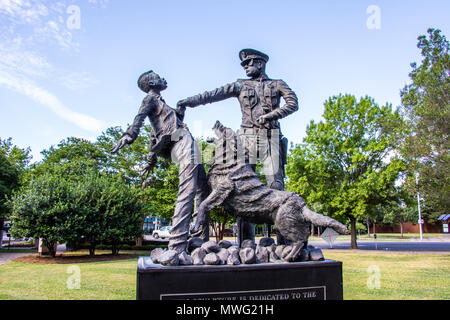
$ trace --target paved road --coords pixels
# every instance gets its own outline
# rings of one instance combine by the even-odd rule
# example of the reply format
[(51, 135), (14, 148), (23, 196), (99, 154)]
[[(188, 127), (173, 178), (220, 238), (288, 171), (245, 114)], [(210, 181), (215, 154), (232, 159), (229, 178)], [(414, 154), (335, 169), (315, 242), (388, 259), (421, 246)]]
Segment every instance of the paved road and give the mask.
[(0, 253), (0, 265), (6, 264), (7, 263), (17, 258), (28, 255), (33, 254), (34, 253), (2, 253), (4, 252)]
[[(380, 241), (376, 242), (362, 241), (358, 242), (358, 248), (361, 250), (373, 250), (396, 251), (406, 251), (415, 252), (417, 251), (424, 252), (428, 251), (433, 252), (450, 252), (450, 242), (447, 238), (442, 241), (432, 241), (423, 239), (425, 241)], [(350, 249), (350, 241), (338, 241), (333, 244), (333, 249)], [(330, 247), (325, 241), (311, 241), (310, 244), (323, 249), (330, 249)], [(151, 236), (147, 235), (143, 239), (166, 243), (168, 243), (168, 239), (155, 239)], [(236, 241), (231, 240), (232, 244), (236, 244)], [(214, 237), (210, 238), (214, 240)]]
[(169, 240), (168, 239), (164, 239), (158, 238), (160, 239), (155, 239), (153, 236), (149, 235), (144, 235), (144, 240), (154, 241), (155, 242), (159, 242), (163, 244), (169, 243), (168, 242)]
[[(370, 242), (362, 241), (358, 243), (358, 248), (362, 250), (373, 250), (396, 251), (410, 251), (414, 252), (418, 251), (445, 252), (450, 252), (450, 242), (430, 242), (426, 241), (422, 242), (419, 241), (415, 242), (410, 241), (388, 242), (384, 241), (374, 242)], [(338, 241), (333, 244), (333, 249), (350, 249), (350, 241), (340, 242)], [(312, 245), (324, 249), (330, 249), (330, 247), (327, 243), (318, 241), (314, 241), (309, 243)]]

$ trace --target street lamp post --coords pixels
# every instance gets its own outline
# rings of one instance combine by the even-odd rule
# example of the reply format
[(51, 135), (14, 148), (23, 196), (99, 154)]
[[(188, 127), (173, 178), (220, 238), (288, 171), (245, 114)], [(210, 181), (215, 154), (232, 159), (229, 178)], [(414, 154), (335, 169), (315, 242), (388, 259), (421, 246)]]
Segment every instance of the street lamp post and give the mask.
[(417, 171), (416, 176), (417, 194), (418, 207), (419, 221), (420, 239), (421, 240), (423, 240), (422, 221), (421, 212), (420, 203), (420, 199), (419, 186), (418, 182), (419, 174)]

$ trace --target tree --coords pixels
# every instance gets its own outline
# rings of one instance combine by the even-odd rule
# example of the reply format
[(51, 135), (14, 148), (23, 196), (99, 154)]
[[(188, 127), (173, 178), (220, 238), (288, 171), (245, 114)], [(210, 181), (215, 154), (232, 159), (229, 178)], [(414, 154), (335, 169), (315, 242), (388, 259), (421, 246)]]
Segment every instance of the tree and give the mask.
[(116, 143), (124, 133), (121, 127), (110, 127), (97, 138), (96, 145), (106, 157), (105, 169), (113, 173), (118, 174), (129, 183), (132, 183), (137, 186), (141, 183), (141, 173), (146, 164), (146, 160), (150, 140), (149, 138), (150, 126), (146, 125), (142, 128), (140, 135), (132, 144), (127, 146), (117, 153), (111, 154), (110, 150), (114, 147)]
[(139, 195), (139, 190), (132, 186), (127, 185), (121, 178), (110, 174), (98, 172), (91, 170), (81, 178), (73, 187), (73, 196), (72, 211), (67, 220), (71, 228), (68, 234), (75, 235), (69, 240), (73, 241), (77, 239), (82, 238), (89, 242), (89, 252), (91, 256), (95, 255), (95, 250), (97, 245), (102, 242), (107, 242), (112, 244), (112, 253), (117, 254), (119, 250), (119, 245), (121, 241), (142, 235), (142, 223), (143, 219), (142, 206)]
[(5, 153), (0, 150), (0, 248), (2, 247), (3, 231), (3, 227), (5, 218), (8, 214), (8, 209), (7, 202), (13, 191), (18, 185), (19, 181), (19, 173), (16, 167), (10, 162)]
[(450, 170), (450, 155), (449, 151), (450, 143), (449, 135), (450, 113), (450, 66), (449, 43), (440, 30), (430, 28), (427, 35), (418, 36), (418, 47), (421, 51), (423, 59), (420, 65), (416, 63), (411, 64), (412, 70), (409, 76), (412, 82), (404, 87), (401, 93), (402, 105), (408, 120), (406, 125), (410, 133), (401, 148), (402, 154), (409, 163), (409, 175), (405, 185), (411, 194), (416, 192), (415, 173), (420, 173), (419, 186), (421, 194), (425, 201), (424, 210), (424, 216), (433, 221), (440, 215), (448, 212), (450, 201), (450, 186), (448, 182), (448, 174)]
[(104, 213), (104, 220), (105, 230), (103, 235), (104, 241), (112, 244), (112, 252), (115, 256), (119, 251), (119, 245), (121, 241), (129, 240), (142, 236), (143, 231), (142, 226), (144, 218), (143, 211), (144, 206), (140, 196), (141, 190), (132, 185), (127, 186), (121, 178), (111, 177), (108, 179), (108, 184), (103, 191), (101, 201), (106, 209)]
[[(6, 154), (0, 150), (0, 219), (3, 223), (3, 219), (8, 212), (7, 201), (12, 192), (19, 184), (19, 173), (16, 167), (8, 158)], [(2, 223), (1, 227), (4, 225)]]
[(233, 216), (221, 206), (220, 206), (210, 211), (210, 224), (212, 227), (214, 231), (216, 239), (216, 242), (218, 242), (224, 238), (224, 234), (225, 232), (226, 226), (232, 223), (236, 222), (236, 218)]
[[(127, 146), (117, 153), (111, 154), (110, 150), (114, 147), (116, 143), (122, 136), (124, 132), (120, 127), (112, 127), (107, 129), (102, 135), (98, 137), (96, 144), (103, 152), (107, 157), (107, 170), (119, 176), (129, 184), (142, 189), (139, 196), (144, 206), (144, 211), (155, 216), (167, 218), (172, 217), (173, 213), (173, 205), (176, 201), (178, 177), (178, 170), (175, 165), (164, 159), (158, 159), (157, 167), (154, 171), (148, 178), (142, 177), (144, 168), (147, 164), (147, 158), (149, 143), (149, 134), (152, 127), (144, 125), (139, 136), (132, 144)], [(136, 244), (140, 243), (142, 239), (137, 237)], [(144, 220), (142, 220), (141, 229), (142, 229)]]
[(3, 152), (7, 156), (9, 160), (16, 168), (21, 175), (28, 168), (32, 157), (30, 148), (24, 149), (19, 148), (18, 146), (14, 145), (11, 138), (4, 140), (0, 139), (0, 152)]
[[(69, 137), (66, 139), (61, 141), (56, 147), (52, 146), (47, 150), (42, 150), (43, 160), (32, 167), (32, 175), (37, 176), (44, 175), (49, 172), (62, 169), (66, 170), (65, 174), (75, 178), (82, 173), (88, 168), (93, 168), (99, 171), (106, 171), (108, 161), (107, 156), (96, 144), (84, 139), (73, 137)], [(76, 165), (69, 165), (71, 164), (78, 164)]]
[(145, 190), (142, 194), (145, 205), (146, 211), (149, 212), (158, 217), (166, 219), (171, 219), (174, 213), (174, 205), (177, 199), (179, 179), (178, 174), (178, 166), (167, 159), (162, 158), (158, 158), (156, 167), (151, 175), (146, 180), (143, 185)]
[(356, 228), (357, 220), (364, 218), (372, 207), (385, 201), (389, 192), (405, 165), (393, 152), (396, 143), (403, 133), (399, 124), (402, 120), (398, 111), (393, 112), (390, 105), (380, 106), (370, 97), (361, 98), (358, 102), (353, 95), (340, 95), (329, 98), (325, 103), (324, 120), (318, 123), (311, 121), (307, 129), (307, 135), (304, 139), (304, 143), (295, 147), (289, 156), (287, 167), (287, 189), (298, 193), (304, 197), (307, 203), (320, 203), (323, 207), (323, 212), (337, 219), (350, 221), (351, 233), (351, 248), (357, 248), (356, 235)]
[[(113, 246), (113, 255), (118, 253), (120, 241), (142, 235), (142, 205), (139, 195), (139, 190), (132, 186), (127, 185), (121, 178), (104, 172), (100, 172), (94, 168), (87, 166), (82, 162), (75, 161), (56, 165), (44, 175), (34, 178), (30, 184), (14, 196), (11, 202), (13, 225), (13, 234), (21, 236), (31, 236), (43, 239), (44, 244), (49, 248), (51, 255), (56, 255), (52, 247), (58, 242), (77, 243), (81, 240), (88, 241), (90, 246), (89, 251), (91, 256), (95, 255), (96, 245), (102, 242), (110, 242)], [(78, 172), (78, 175), (70, 174), (70, 172)]]
[(103, 193), (108, 186), (108, 182), (100, 176), (97, 172), (90, 171), (83, 175), (73, 190), (74, 200), (72, 206), (74, 213), (69, 217), (70, 224), (76, 229), (72, 229), (69, 231), (78, 238), (82, 238), (89, 243), (89, 254), (94, 257), (96, 246), (106, 237), (104, 237), (107, 227), (104, 222), (104, 217), (107, 211), (106, 203), (103, 200)]
[(402, 238), (403, 236), (403, 223), (408, 222), (417, 222), (417, 214), (414, 206), (415, 204), (415, 199), (411, 197), (407, 191), (401, 186), (393, 186), (386, 194), (385, 201), (374, 206), (371, 209), (368, 213), (368, 218), (375, 223), (380, 223), (384, 225), (390, 225), (392, 226), (399, 225)]
[(9, 138), (5, 140), (0, 139), (0, 249), (2, 246), (1, 240), (3, 237), (3, 228), (4, 220), (7, 216), (9, 212), (7, 205), (7, 202), (13, 191), (23, 184), (24, 177), (24, 173), (27, 169), (31, 157), (29, 148), (25, 150), (19, 148), (12, 143), (12, 139)]
[(18, 192), (14, 194), (10, 202), (12, 227), (11, 232), (14, 237), (25, 237), (42, 238), (43, 243), (48, 249), (52, 257), (56, 256), (55, 246), (58, 241), (62, 241), (62, 229), (66, 226), (65, 221), (70, 214), (71, 209), (70, 206), (71, 200), (70, 187), (64, 180), (57, 176), (48, 174), (34, 179), (28, 186), (24, 187)]

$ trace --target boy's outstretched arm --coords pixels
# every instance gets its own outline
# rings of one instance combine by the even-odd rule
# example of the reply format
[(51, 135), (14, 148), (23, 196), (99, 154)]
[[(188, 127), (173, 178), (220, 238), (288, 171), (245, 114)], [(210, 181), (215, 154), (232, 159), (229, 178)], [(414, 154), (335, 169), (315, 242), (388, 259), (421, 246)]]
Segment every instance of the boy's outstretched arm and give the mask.
[(115, 153), (117, 152), (127, 144), (131, 144), (134, 140), (129, 136), (126, 133), (125, 135), (121, 137), (121, 138), (117, 143), (111, 150), (110, 152), (114, 154)]
[(150, 111), (151, 105), (152, 107), (151, 100), (151, 96), (149, 95), (144, 98), (144, 99), (138, 112), (134, 120), (132, 126), (131, 124), (124, 134), (113, 149), (111, 149), (111, 153), (116, 153), (127, 144), (132, 144), (139, 134), (141, 128), (144, 122)]

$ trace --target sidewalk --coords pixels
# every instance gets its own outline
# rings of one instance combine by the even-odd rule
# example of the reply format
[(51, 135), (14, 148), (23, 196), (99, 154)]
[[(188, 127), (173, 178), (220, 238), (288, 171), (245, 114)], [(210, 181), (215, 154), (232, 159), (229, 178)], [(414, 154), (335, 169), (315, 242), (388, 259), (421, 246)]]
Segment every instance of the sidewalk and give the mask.
[(415, 242), (419, 241), (436, 242), (450, 242), (450, 234), (446, 235), (445, 235), (437, 237), (423, 237), (423, 240), (420, 240), (420, 236), (419, 238), (412, 238), (409, 240)]
[[(0, 266), (4, 264), (8, 263), (14, 260), (14, 259), (29, 255), (35, 255), (39, 254), (35, 250), (31, 251), (32, 247), (28, 248), (24, 247), (18, 248), (20, 249), (30, 249), (31, 252), (27, 253), (28, 252), (19, 252), (21, 253), (13, 252), (12, 253), (6, 252), (0, 252)], [(57, 253), (62, 253), (66, 251), (66, 246), (65, 244), (61, 244), (57, 246)]]
[(30, 255), (34, 255), (38, 253), (7, 253), (1, 252), (0, 255), (0, 266), (9, 262), (15, 259), (20, 257)]

